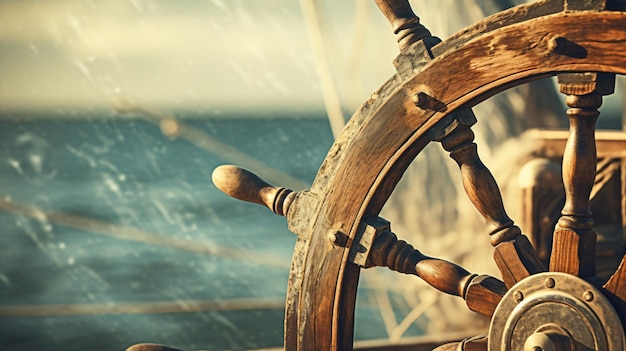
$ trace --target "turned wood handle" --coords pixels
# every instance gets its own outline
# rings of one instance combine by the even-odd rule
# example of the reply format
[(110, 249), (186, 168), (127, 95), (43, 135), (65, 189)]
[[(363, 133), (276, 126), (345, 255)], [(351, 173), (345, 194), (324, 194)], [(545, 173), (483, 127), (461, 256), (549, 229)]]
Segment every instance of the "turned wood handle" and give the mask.
[(413, 11), (410, 5), (408, 0), (396, 1), (398, 0), (375, 0), (376, 3), (380, 10), (387, 19), (392, 26), (395, 33), (399, 31), (403, 25), (413, 20), (418, 20), (418, 18)]
[(408, 0), (376, 0), (376, 4), (387, 19), (391, 25), (394, 32), (397, 36), (397, 39), (400, 49), (403, 50), (410, 46), (411, 44), (431, 36), (431, 33), (424, 26), (420, 24), (420, 19), (413, 11)]
[(361, 267), (387, 267), (392, 270), (402, 273), (416, 275), (433, 287), (448, 294), (463, 297), (470, 309), (487, 317), (491, 318), (497, 305), (507, 290), (505, 283), (491, 276), (472, 274), (462, 267), (454, 263), (440, 259), (426, 256), (404, 240), (399, 240), (395, 234), (388, 230), (390, 224), (384, 220), (384, 223), (378, 222), (368, 222), (376, 224), (382, 231), (376, 233), (370, 248), (366, 263)]
[(276, 187), (268, 183), (252, 172), (236, 166), (230, 165), (223, 165), (216, 168), (212, 174), (212, 180), (216, 187), (226, 194), (237, 199), (266, 206), (275, 213), (283, 216), (286, 214), (295, 194), (292, 190), (280, 187)]
[(395, 234), (389, 231), (383, 231), (375, 239), (371, 249), (371, 253), (369, 257), (370, 263), (376, 266), (385, 266), (392, 270), (403, 273), (416, 275), (435, 288), (445, 293), (463, 297), (466, 285), (471, 279), (474, 276), (463, 268), (453, 263), (443, 260), (426, 256), (404, 240), (399, 240)]
[(602, 103), (602, 95), (594, 93), (582, 96), (568, 95), (566, 101), (569, 108), (567, 112), (570, 122), (570, 132), (564, 152), (562, 164), (563, 170), (563, 179), (566, 197), (565, 205), (562, 211), (562, 216), (558, 222), (560, 227), (574, 229), (590, 229), (594, 226), (589, 204), (590, 193), (593, 187), (596, 174), (597, 159), (595, 137), (595, 127), (597, 119), (600, 113), (598, 109)]

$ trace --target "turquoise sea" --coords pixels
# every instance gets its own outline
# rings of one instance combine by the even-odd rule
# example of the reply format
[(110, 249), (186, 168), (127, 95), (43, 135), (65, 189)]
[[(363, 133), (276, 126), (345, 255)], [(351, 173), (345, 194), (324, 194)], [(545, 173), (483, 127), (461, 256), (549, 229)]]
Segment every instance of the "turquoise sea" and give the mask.
[[(0, 247), (0, 350), (17, 351), (42, 350), (121, 350), (137, 342), (165, 343), (189, 350), (239, 350), (282, 345), (283, 303), (295, 236), (287, 230), (285, 220), (264, 208), (232, 199), (218, 191), (210, 181), (212, 170), (218, 165), (233, 162), (218, 150), (211, 152), (182, 137), (166, 137), (156, 124), (142, 119), (115, 118), (105, 112), (46, 119), (32, 114), (4, 114), (0, 120), (0, 225), (3, 243)], [(317, 116), (261, 119), (237, 115), (211, 119), (197, 114), (183, 113), (181, 121), (187, 126), (310, 185), (333, 140), (327, 121)]]

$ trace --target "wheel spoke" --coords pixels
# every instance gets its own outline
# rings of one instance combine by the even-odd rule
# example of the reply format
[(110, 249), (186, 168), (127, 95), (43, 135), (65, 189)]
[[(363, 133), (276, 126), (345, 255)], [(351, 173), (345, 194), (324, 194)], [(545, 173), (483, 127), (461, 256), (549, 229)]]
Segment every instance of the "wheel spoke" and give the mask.
[[(329, 151), (310, 190), (294, 193), (272, 186), (237, 170), (227, 169), (216, 175), (216, 184), (232, 196), (267, 206), (275, 213), (286, 215), (289, 228), (298, 235), (288, 290), (285, 330), (287, 350), (351, 350), (357, 286), (360, 268), (378, 265), (417, 275), (439, 290), (464, 297), (470, 309), (492, 318), (491, 331), (508, 332), (500, 338), (490, 337), (491, 349), (498, 349), (505, 338), (522, 338), (548, 332), (533, 332), (544, 325), (560, 324), (577, 318), (561, 318), (555, 307), (576, 317), (581, 314), (561, 302), (572, 287), (582, 288), (569, 300), (595, 322), (593, 329), (602, 330), (602, 321), (613, 330), (605, 335), (616, 340), (617, 349), (623, 349), (623, 333), (614, 322), (615, 313), (603, 304), (599, 313), (590, 311), (604, 295), (585, 280), (564, 273), (534, 274), (544, 270), (531, 244), (505, 212), (497, 184), (478, 156), (471, 126), (476, 122), (472, 111), (462, 107), (476, 104), (510, 87), (561, 72), (609, 71), (626, 74), (623, 45), (625, 15), (619, 11), (575, 12), (582, 3), (539, 1), (497, 14), (463, 31), (442, 43), (421, 26), (405, 0), (376, 0), (398, 35), (401, 54), (393, 61), (398, 72), (362, 105)], [(466, 192), (487, 223), (495, 255), (504, 283), (492, 277), (477, 276), (452, 263), (426, 256), (395, 236), (389, 228), (368, 226), (367, 221), (378, 214), (412, 160), (418, 155), (430, 140), (438, 140), (458, 163)], [(619, 269), (605, 288), (623, 292), (623, 269)], [(458, 348), (485, 350), (484, 339), (465, 340)], [(508, 323), (512, 311), (522, 318), (525, 323)], [(554, 284), (556, 278), (575, 278), (574, 283)], [(502, 294), (517, 281), (524, 289)], [(500, 309), (508, 300), (512, 309), (499, 314)], [(565, 5), (570, 7), (567, 12), (560, 13)], [(579, 329), (590, 329), (588, 324)]]
[(618, 297), (623, 301), (626, 302), (626, 255), (624, 255), (618, 268), (603, 287), (610, 292)]
[(498, 186), (492, 174), (482, 162), (478, 155), (473, 133), (470, 127), (477, 121), (471, 109), (466, 108), (452, 112), (443, 120), (432, 128), (429, 133), (429, 137), (433, 140), (440, 141), (443, 147), (459, 165), (465, 190), (470, 200), (485, 219), (489, 230), (490, 240), (495, 249), (494, 258), (499, 268), (505, 283), (509, 287), (528, 276), (545, 270), (528, 239), (506, 214)]
[(419, 19), (412, 10), (408, 0), (393, 1), (387, 0), (376, 0), (376, 3), (381, 11), (388, 20), (392, 26), (395, 34), (397, 34), (397, 38), (400, 49), (403, 50), (415, 42), (431, 37), (430, 31), (421, 24)]
[(573, 73), (558, 76), (561, 93), (567, 94), (568, 115), (570, 122), (570, 133), (563, 156), (563, 180), (566, 198), (565, 204), (553, 236), (553, 245), (550, 263), (550, 271), (562, 272), (583, 277), (591, 277), (595, 275), (596, 266), (595, 261), (596, 233), (592, 230), (593, 222), (589, 205), (589, 200), (595, 179), (597, 160), (595, 141), (595, 124), (599, 114), (598, 109), (602, 103), (602, 96), (613, 93), (615, 81), (615, 75), (606, 73)]
[(622, 321), (622, 325), (626, 325), (626, 255), (624, 255), (619, 266), (603, 287), (607, 296), (617, 311)]
[(507, 288), (503, 282), (493, 277), (486, 275), (479, 275), (470, 282), (465, 294), (464, 298), (470, 310), (478, 313), (490, 319), (493, 315), (497, 306), (506, 292), (507, 292)]
[(451, 295), (459, 296), (465, 299), (468, 306), (471, 310), (490, 318), (493, 314), (497, 305), (507, 290), (505, 284), (496, 278), (485, 275), (472, 274), (460, 266), (445, 260), (424, 255), (404, 240), (398, 240), (397, 236), (390, 231), (389, 222), (377, 217), (366, 221), (362, 226), (356, 241), (352, 246), (351, 261), (356, 264), (366, 268), (375, 266), (384, 267), (402, 273), (416, 275), (436, 289)]
[(466, 285), (472, 278), (472, 274), (461, 267), (450, 262), (426, 256), (405, 241), (403, 240), (398, 240), (395, 234), (389, 231), (385, 231), (378, 235), (373, 244), (371, 249), (370, 260), (371, 265), (376, 266), (385, 266), (392, 270), (403, 273), (417, 275), (430, 285), (443, 292), (457, 296), (463, 296)]

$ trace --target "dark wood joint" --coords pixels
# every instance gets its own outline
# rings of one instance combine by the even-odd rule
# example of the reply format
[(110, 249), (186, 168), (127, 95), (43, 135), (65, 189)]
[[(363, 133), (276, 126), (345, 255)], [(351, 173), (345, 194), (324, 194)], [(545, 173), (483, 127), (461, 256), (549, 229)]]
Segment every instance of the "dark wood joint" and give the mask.
[(565, 203), (553, 235), (553, 242), (550, 266), (551, 271), (568, 273), (585, 278), (593, 277), (596, 272), (596, 235), (593, 231), (594, 222), (590, 207), (590, 198), (594, 185), (597, 168), (597, 156), (595, 134), (596, 122), (600, 113), (598, 109), (602, 103), (602, 96), (614, 93), (615, 75), (611, 73), (587, 72), (558, 75), (559, 90), (566, 95), (567, 113), (570, 123), (569, 136), (563, 154), (562, 170), (565, 193)]
[(349, 255), (349, 260), (353, 263), (362, 267), (367, 268), (371, 267), (373, 265), (370, 259), (370, 255), (372, 251), (372, 245), (379, 234), (386, 231), (390, 231), (390, 223), (385, 219), (378, 217), (373, 217), (365, 220), (361, 223), (358, 230)]
[(477, 123), (477, 119), (471, 108), (460, 108), (448, 114), (428, 131), (428, 135), (431, 140), (442, 142), (445, 138), (449, 136), (454, 132), (461, 128), (469, 128)]
[(420, 71), (423, 66), (433, 58), (432, 48), (441, 42), (439, 38), (432, 36), (430, 32), (425, 26), (420, 23), (420, 19), (413, 11), (408, 0), (376, 0), (376, 3), (391, 25), (393, 30), (397, 37), (399, 48), (401, 52), (393, 62), (399, 75), (404, 80), (416, 72)]
[(586, 48), (564, 37), (559, 36), (550, 40), (548, 46), (551, 51), (556, 54), (568, 56), (574, 58), (583, 59), (588, 56), (588, 52)]
[(553, 235), (553, 246), (550, 264), (550, 271), (557, 271), (574, 275), (580, 277), (587, 278), (595, 276), (596, 272), (596, 267), (595, 252), (597, 237), (595, 232), (591, 230), (579, 230), (565, 229), (557, 227)]
[(601, 11), (605, 10), (612, 11), (622, 11), (626, 10), (626, 0), (564, 0), (564, 7), (565, 11), (569, 12), (584, 11)]
[(507, 287), (511, 287), (523, 279), (531, 275), (545, 271), (545, 268), (538, 258), (532, 245), (525, 235), (518, 235), (515, 239), (502, 242), (495, 247), (494, 254), (494, 259), (502, 275), (502, 278)]
[(584, 95), (594, 93), (604, 96), (609, 95), (614, 93), (616, 77), (614, 73), (598, 72), (583, 72), (579, 73), (571, 73), (561, 74), (557, 76), (557, 81), (559, 85), (560, 92), (567, 95)]
[(607, 0), (564, 0), (564, 8), (566, 12), (583, 11), (601, 11), (607, 9)]
[(490, 319), (500, 301), (507, 291), (506, 285), (500, 280), (488, 275), (478, 275), (470, 281), (467, 287), (464, 298), (469, 309), (482, 315)]

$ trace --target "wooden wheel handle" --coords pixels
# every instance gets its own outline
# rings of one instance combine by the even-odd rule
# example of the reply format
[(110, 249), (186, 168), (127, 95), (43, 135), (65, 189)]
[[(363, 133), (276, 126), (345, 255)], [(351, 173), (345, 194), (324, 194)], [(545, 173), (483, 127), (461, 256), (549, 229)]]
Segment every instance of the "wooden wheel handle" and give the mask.
[(234, 198), (245, 201), (259, 204), (267, 207), (278, 215), (285, 216), (296, 193), (289, 189), (282, 187), (276, 187), (268, 183), (252, 172), (243, 168), (231, 165), (223, 165), (216, 168), (212, 174), (212, 180), (216, 187), (226, 194)]
[(403, 50), (408, 47), (413, 43), (431, 36), (430, 31), (421, 24), (418, 16), (413, 11), (408, 0), (376, 0), (376, 4), (392, 26), (394, 32), (397, 36), (397, 39), (400, 49)]

